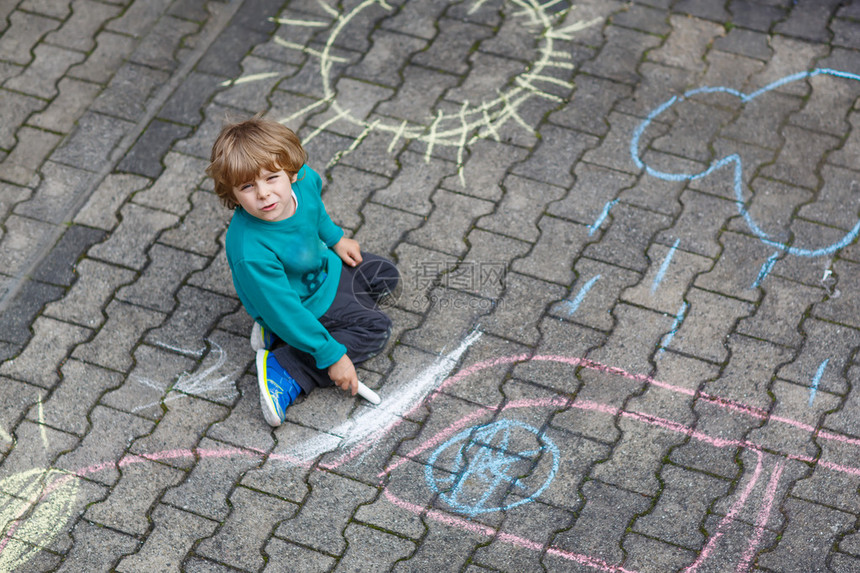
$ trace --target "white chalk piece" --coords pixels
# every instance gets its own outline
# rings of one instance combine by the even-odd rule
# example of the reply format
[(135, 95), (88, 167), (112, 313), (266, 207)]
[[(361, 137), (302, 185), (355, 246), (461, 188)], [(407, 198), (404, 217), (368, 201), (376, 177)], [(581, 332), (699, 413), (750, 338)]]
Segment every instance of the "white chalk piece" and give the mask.
[(373, 404), (377, 405), (381, 403), (381, 399), (377, 393), (372, 390), (360, 381), (358, 383), (358, 394)]

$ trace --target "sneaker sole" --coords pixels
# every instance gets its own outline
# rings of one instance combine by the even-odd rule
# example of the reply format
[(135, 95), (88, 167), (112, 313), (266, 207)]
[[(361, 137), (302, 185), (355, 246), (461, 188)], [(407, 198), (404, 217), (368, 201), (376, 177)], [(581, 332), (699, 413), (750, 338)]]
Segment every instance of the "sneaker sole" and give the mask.
[(256, 357), (256, 365), (261, 407), (266, 422), (273, 427), (279, 427), (282, 423), (276, 411), (274, 404), (269, 396), (266, 384), (266, 351), (258, 351)]

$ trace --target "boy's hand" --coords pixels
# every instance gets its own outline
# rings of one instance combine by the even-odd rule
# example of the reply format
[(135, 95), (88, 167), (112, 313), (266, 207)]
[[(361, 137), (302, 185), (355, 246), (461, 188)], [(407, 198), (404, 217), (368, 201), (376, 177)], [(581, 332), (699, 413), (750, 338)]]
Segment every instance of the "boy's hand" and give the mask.
[(351, 395), (355, 396), (358, 390), (358, 380), (355, 368), (350, 358), (345, 354), (336, 362), (328, 367), (328, 374), (338, 387), (346, 391), (350, 391)]
[(342, 237), (332, 248), (346, 265), (353, 267), (362, 262), (362, 258), (358, 242), (353, 239)]

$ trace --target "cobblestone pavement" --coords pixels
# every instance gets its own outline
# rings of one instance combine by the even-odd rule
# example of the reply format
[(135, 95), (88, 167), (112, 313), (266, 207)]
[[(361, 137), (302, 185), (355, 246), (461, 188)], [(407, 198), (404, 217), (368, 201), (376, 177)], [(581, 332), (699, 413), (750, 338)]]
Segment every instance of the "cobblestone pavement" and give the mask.
[[(436, 0), (0, 0), (0, 569), (25, 572), (488, 571), (860, 571), (860, 292), (860, 98), (860, 2), (833, 0)], [(395, 259), (403, 275), (403, 292), (389, 306), (396, 330), (384, 354), (361, 366), (360, 377), (383, 396), (378, 408), (335, 389), (317, 391), (288, 410), (288, 422), (273, 431), (262, 418), (248, 334), (252, 323), (235, 296), (222, 248), (229, 213), (218, 204), (204, 170), (213, 138), (224, 121), (262, 111), (299, 131), (323, 183), (331, 217), (366, 249)]]

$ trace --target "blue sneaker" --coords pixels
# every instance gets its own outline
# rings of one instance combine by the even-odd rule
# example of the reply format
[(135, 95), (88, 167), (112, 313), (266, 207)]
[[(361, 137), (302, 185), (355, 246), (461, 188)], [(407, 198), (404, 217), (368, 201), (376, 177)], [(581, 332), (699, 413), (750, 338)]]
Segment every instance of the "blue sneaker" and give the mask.
[(276, 427), (282, 424), (285, 418), (285, 409), (295, 401), (302, 389), (290, 374), (282, 367), (268, 350), (260, 349), (256, 355), (256, 365), (261, 405), (264, 417), (269, 425)]
[(261, 349), (271, 350), (274, 344), (274, 336), (271, 331), (263, 327), (257, 322), (255, 322), (250, 335), (250, 343), (252, 348), (255, 352)]

